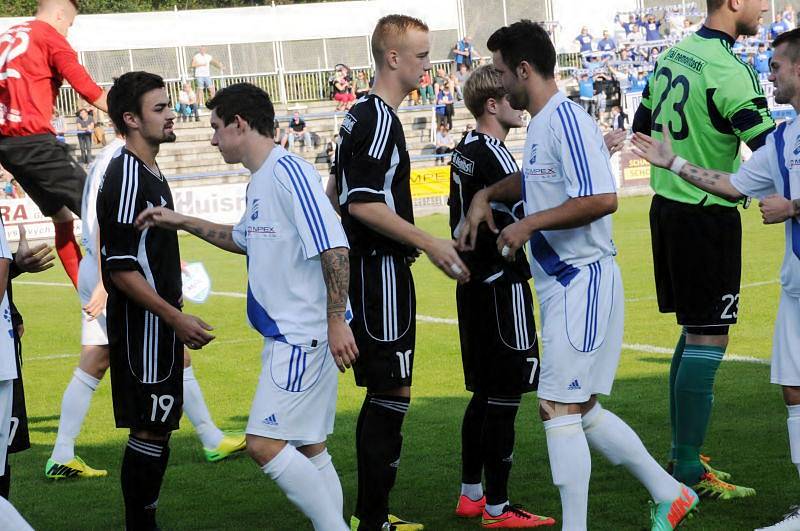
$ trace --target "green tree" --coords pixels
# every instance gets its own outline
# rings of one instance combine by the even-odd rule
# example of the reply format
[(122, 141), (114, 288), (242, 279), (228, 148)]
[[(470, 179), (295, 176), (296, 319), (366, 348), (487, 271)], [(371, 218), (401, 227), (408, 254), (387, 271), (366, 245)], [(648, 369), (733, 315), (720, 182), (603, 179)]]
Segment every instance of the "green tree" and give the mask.
[[(271, 5), (271, 1), (265, 0), (116, 0), (80, 0), (80, 9), (82, 14), (114, 13), (173, 10), (176, 6), (180, 10), (239, 7), (267, 5)], [(0, 6), (0, 17), (32, 16), (35, 12), (38, 0), (3, 0)], [(312, 3), (310, 0), (276, 0), (276, 4)]]

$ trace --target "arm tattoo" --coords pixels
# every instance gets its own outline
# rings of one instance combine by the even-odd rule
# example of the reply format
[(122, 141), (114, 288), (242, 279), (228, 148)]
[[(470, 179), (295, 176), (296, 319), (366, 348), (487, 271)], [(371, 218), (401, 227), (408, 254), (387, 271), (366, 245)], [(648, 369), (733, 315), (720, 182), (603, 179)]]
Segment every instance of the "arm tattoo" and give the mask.
[(690, 182), (697, 185), (701, 188), (706, 189), (703, 185), (714, 187), (719, 185), (720, 180), (728, 176), (728, 173), (701, 168), (695, 166), (687, 163), (681, 171), (680, 174)]
[(347, 248), (343, 247), (339, 247), (323, 251), (321, 258), (323, 275), (327, 290), (327, 312), (328, 318), (344, 318), (348, 299), (349, 281), (349, 252)]
[(211, 243), (223, 243), (232, 240), (232, 230), (218, 230), (214, 227), (208, 228), (207, 230), (202, 227), (190, 227), (186, 230), (194, 235), (199, 237)]

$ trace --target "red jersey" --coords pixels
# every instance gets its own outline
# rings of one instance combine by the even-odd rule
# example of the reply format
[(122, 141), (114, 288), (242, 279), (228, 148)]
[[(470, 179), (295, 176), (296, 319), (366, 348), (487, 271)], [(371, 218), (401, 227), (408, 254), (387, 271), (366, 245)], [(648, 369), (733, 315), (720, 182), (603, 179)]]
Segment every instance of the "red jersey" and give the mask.
[(34, 20), (12, 27), (0, 36), (0, 136), (16, 137), (55, 132), (51, 124), (53, 106), (64, 78), (87, 102), (94, 102), (102, 96), (102, 89), (95, 83), (82, 65), (78, 62), (77, 55), (68, 42), (55, 28), (43, 21)]

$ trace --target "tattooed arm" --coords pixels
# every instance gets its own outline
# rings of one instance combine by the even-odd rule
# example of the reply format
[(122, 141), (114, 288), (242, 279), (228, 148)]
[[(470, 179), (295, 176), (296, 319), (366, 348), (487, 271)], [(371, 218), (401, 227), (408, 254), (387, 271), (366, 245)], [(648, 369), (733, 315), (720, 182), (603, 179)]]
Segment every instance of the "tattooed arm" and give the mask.
[[(703, 168), (694, 164), (687, 162), (680, 170), (679, 176), (688, 182), (705, 191), (731, 201), (737, 201), (745, 196), (733, 186), (730, 181), (730, 173)], [(641, 133), (636, 133), (632, 139), (634, 153), (644, 158), (654, 165), (663, 168), (670, 168), (676, 157), (673, 151), (668, 137), (662, 142)]]
[(345, 247), (336, 247), (322, 252), (321, 261), (323, 276), (327, 291), (327, 307), (328, 345), (339, 369), (343, 372), (352, 365), (357, 356), (358, 352), (352, 332), (345, 318), (347, 307), (349, 284), (349, 250)]
[(145, 210), (139, 215), (135, 222), (136, 227), (141, 230), (154, 226), (174, 230), (184, 230), (224, 250), (239, 254), (246, 254), (246, 251), (239, 247), (233, 239), (233, 226), (215, 223), (199, 218), (184, 215), (163, 207), (153, 207)]

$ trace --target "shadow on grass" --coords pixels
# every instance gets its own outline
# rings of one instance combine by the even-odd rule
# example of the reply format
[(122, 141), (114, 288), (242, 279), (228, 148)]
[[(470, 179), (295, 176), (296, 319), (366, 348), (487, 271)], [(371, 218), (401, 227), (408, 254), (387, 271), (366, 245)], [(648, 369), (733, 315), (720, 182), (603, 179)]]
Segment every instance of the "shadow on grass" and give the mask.
[[(767, 382), (768, 368), (732, 362), (718, 377), (714, 416), (706, 447), (719, 467), (734, 473), (734, 478), (760, 491), (757, 497), (731, 502), (703, 502), (701, 515), (688, 523), (684, 529), (727, 530), (751, 529), (775, 519), (795, 499), (786, 493), (784, 485), (796, 485), (796, 472), (789, 461), (785, 430), (785, 410)], [(164, 529), (178, 529), (298, 531), (312, 528), (276, 487), (246, 456), (215, 464), (205, 463), (200, 445), (186, 419), (173, 437), (170, 464), (159, 504), (159, 520)], [(460, 424), (467, 395), (414, 398), (404, 429), (405, 442), (398, 480), (392, 498), (392, 510), (402, 517), (425, 523), (427, 529), (437, 531), (477, 529), (479, 522), (458, 520), (452, 514), (460, 486)], [(119, 468), (126, 437), (124, 430), (109, 430), (106, 444), (92, 446), (78, 445), (79, 454), (93, 466), (109, 468), (109, 478), (52, 482), (45, 480), (42, 471), (52, 447), (38, 443), (29, 451), (13, 456), (12, 500), (36, 529), (123, 529), (122, 506), (119, 484)], [(517, 421), (517, 443), (510, 487), (511, 502), (523, 504), (536, 512), (561, 518), (558, 491), (552, 486), (543, 429), (537, 416), (535, 396), (527, 395)], [(594, 454), (589, 516), (590, 530), (636, 530), (650, 528), (646, 492), (626, 471), (609, 465), (602, 457)], [(655, 377), (618, 379), (612, 396), (602, 403), (630, 423), (659, 461), (665, 453), (670, 442), (665, 374)], [(346, 388), (330, 447), (345, 493), (345, 512), (348, 516), (354, 504), (356, 470), (353, 437), (361, 393)], [(247, 418), (233, 415), (228, 420), (239, 425)], [(641, 361), (664, 362), (662, 358), (642, 357)]]

